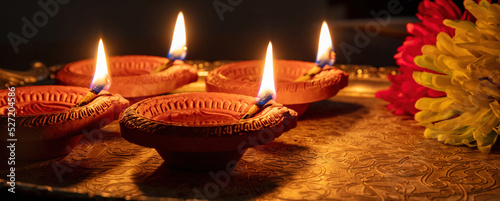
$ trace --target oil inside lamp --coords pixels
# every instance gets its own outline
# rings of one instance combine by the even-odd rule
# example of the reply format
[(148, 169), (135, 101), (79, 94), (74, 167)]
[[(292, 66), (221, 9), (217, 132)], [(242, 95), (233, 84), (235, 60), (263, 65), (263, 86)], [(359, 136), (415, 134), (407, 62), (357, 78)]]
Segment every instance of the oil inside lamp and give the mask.
[(260, 88), (257, 97), (257, 101), (250, 109), (241, 119), (246, 119), (252, 117), (256, 113), (260, 111), (268, 101), (272, 100), (276, 100), (276, 93), (274, 80), (273, 61), (272, 44), (273, 43), (269, 42), (267, 50), (263, 74)]
[(155, 68), (151, 73), (152, 74), (160, 72), (170, 67), (174, 64), (174, 61), (178, 60), (183, 61), (185, 58), (187, 53), (186, 40), (186, 35), (184, 19), (183, 14), (182, 12), (179, 12), (176, 22), (173, 35), (172, 41), (167, 57), (169, 60), (168, 62), (161, 65)]
[(109, 88), (111, 81), (109, 74), (108, 64), (107, 63), (105, 52), (103, 45), (102, 39), (100, 39), (98, 46), (95, 71), (93, 79), (90, 86), (90, 92), (89, 92), (84, 96), (80, 102), (75, 105), (75, 107), (79, 107), (87, 104), (95, 98), (103, 89), (106, 90)]
[(297, 82), (309, 80), (313, 78), (314, 76), (322, 71), (325, 65), (327, 65), (331, 66), (334, 64), (335, 60), (335, 54), (332, 43), (330, 32), (326, 22), (324, 21), (322, 25), (320, 36), (316, 61), (316, 65), (312, 68), (305, 74), (295, 80), (295, 82)]

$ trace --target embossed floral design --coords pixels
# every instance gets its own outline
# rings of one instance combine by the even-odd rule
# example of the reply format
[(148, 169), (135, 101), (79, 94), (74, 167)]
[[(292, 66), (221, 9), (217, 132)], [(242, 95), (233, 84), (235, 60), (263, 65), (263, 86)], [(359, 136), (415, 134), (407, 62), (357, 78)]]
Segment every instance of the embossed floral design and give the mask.
[(413, 76), (416, 82), (422, 85), (438, 91), (446, 92), (447, 96), (436, 98), (422, 98), (416, 102), (416, 108), (423, 110), (415, 115), (415, 119), (427, 127), (423, 135), (429, 138), (436, 138), (446, 144), (476, 146), (482, 153), (489, 153), (498, 136), (500, 119), (500, 62), (500, 5), (483, 0), (478, 4), (471, 0), (464, 0), (464, 6), (477, 19), (476, 23), (460, 20), (445, 20), (444, 24), (455, 29), (455, 37), (443, 32), (438, 34), (436, 45), (427, 45), (422, 48), (422, 55), (415, 58), (415, 63), (420, 66), (439, 73), (425, 72), (414, 72)]
[(435, 1), (425, 0), (419, 4), (417, 17), (423, 22), (415, 23), (408, 23), (407, 28), (409, 34), (402, 46), (398, 47), (398, 53), (394, 56), (396, 63), (400, 66), (399, 71), (402, 73), (398, 75), (389, 75), (388, 78), (392, 83), (391, 87), (387, 90), (383, 90), (376, 93), (376, 97), (383, 99), (391, 103), (387, 107), (388, 110), (393, 110), (396, 115), (411, 114), (413, 115), (419, 111), (414, 105), (419, 98), (426, 97), (443, 97), (445, 93), (422, 86), (416, 83), (412, 78), (412, 73), (415, 71), (434, 72), (428, 69), (417, 66), (414, 62), (414, 57), (421, 54), (421, 47), (425, 45), (432, 45), (436, 43), (436, 37), (438, 33), (443, 32), (453, 36), (453, 29), (442, 24), (444, 19), (460, 19), (462, 13), (458, 7), (450, 0), (437, 0)]

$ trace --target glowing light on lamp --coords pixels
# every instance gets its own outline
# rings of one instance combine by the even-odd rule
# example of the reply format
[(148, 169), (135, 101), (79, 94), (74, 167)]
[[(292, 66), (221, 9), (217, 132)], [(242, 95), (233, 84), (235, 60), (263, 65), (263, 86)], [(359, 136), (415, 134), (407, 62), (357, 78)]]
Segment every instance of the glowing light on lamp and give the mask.
[(94, 75), (90, 85), (90, 91), (73, 107), (75, 108), (80, 107), (87, 104), (97, 97), (98, 95), (103, 89), (106, 90), (108, 89), (111, 83), (107, 61), (103, 44), (102, 39), (100, 39), (98, 46), (96, 61), (96, 65)]
[(90, 87), (94, 93), (98, 94), (102, 89), (106, 90), (108, 89), (111, 83), (111, 79), (110, 79), (108, 66), (105, 52), (102, 40), (101, 38), (98, 45), (98, 48), (96, 60), (96, 64), (94, 76), (90, 86)]
[(264, 68), (263, 75), (260, 88), (257, 97), (257, 102), (251, 107), (247, 113), (243, 115), (242, 119), (246, 119), (251, 117), (258, 112), (271, 100), (276, 100), (276, 93), (274, 81), (273, 63), (272, 44), (273, 43), (269, 42), (267, 50)]
[(322, 68), (326, 65), (330, 66), (334, 64), (335, 60), (335, 54), (332, 43), (331, 37), (327, 23), (324, 21), (322, 25), (321, 30), (318, 48), (316, 63), (317, 66)]
[(182, 12), (179, 12), (176, 22), (175, 26), (171, 45), (167, 56), (170, 60), (174, 61), (175, 60), (184, 60), (186, 56), (187, 52), (186, 41), (186, 32), (185, 28), (184, 17)]
[(295, 80), (294, 82), (301, 82), (310, 80), (318, 74), (323, 70), (324, 66), (328, 65), (331, 66), (334, 64), (335, 60), (335, 52), (334, 52), (331, 38), (329, 30), (327, 25), (326, 22), (323, 22), (321, 30), (319, 42), (318, 47), (317, 57), (316, 59), (315, 66), (311, 68), (304, 74), (296, 79)]
[[(273, 53), (272, 44), (273, 43), (269, 42), (266, 54), (266, 56), (264, 68), (263, 75), (260, 88), (258, 94), (257, 98), (262, 98), (267, 95), (267, 96), (271, 95), (273, 100), (277, 99), (276, 98), (276, 93), (274, 80), (273, 63)], [(269, 101), (268, 99), (266, 102)]]

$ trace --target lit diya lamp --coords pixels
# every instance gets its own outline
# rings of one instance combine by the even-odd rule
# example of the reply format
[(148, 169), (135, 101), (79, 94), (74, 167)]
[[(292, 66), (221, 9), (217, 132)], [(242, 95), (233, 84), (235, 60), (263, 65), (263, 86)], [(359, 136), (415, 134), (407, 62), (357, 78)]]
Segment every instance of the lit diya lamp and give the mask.
[[(187, 50), (186, 45), (186, 35), (183, 15), (181, 11), (178, 16), (175, 27), (171, 46), (168, 53), (167, 58), (162, 57), (138, 55), (116, 56), (109, 58), (109, 65), (111, 77), (113, 84), (108, 90), (112, 93), (117, 93), (134, 102), (141, 100), (147, 97), (164, 94), (189, 83), (197, 81), (198, 77), (197, 70), (190, 65), (185, 64), (183, 61), (185, 59)], [(81, 86), (88, 86), (91, 79), (92, 73), (95, 63), (93, 59), (88, 59), (71, 63), (66, 65), (55, 74), (56, 83), (64, 85)]]
[[(347, 86), (348, 82), (348, 74), (332, 66), (335, 59), (330, 35), (326, 23), (323, 23), (319, 44), (317, 59), (315, 63), (289, 60), (274, 60), (274, 72), (277, 79), (276, 90), (276, 102), (284, 104), (287, 107), (293, 109), (298, 112), (299, 116), (306, 110), (310, 103), (326, 99), (336, 95), (339, 90)], [(262, 69), (263, 61), (256, 60), (254, 61), (242, 61), (224, 65), (210, 72), (206, 79), (206, 90), (210, 92), (221, 92), (247, 95), (251, 96), (259, 91), (259, 77), (262, 73)]]
[[(248, 148), (270, 142), (280, 135), (296, 126), (297, 113), (272, 100), (275, 95), (272, 77), (272, 56), (268, 60), (266, 67), (268, 73), (262, 83), (262, 90), (257, 101), (254, 97), (235, 94), (202, 92), (178, 94), (149, 98), (134, 104), (125, 110), (120, 117), (120, 128), (122, 136), (130, 142), (147, 147), (155, 148), (162, 158), (167, 166), (179, 169), (190, 170), (224, 170), (231, 171)], [(272, 55), (272, 48), (268, 49), (268, 55)], [(257, 107), (257, 110), (250, 109)]]
[(331, 66), (333, 65), (335, 61), (336, 55), (333, 49), (333, 45), (330, 34), (329, 29), (326, 22), (322, 23), (318, 48), (316, 61), (315, 63), (316, 65), (308, 70), (307, 72), (300, 77), (294, 80), (296, 82), (306, 81), (314, 78), (317, 74), (321, 72), (326, 65)]
[[(96, 129), (103, 127), (118, 118), (120, 112), (130, 105), (128, 101), (118, 94), (111, 94), (103, 89), (110, 85), (102, 41), (100, 41), (94, 78), (91, 85), (91, 89), (73, 86), (58, 86), (52, 85), (11, 88), (0, 91), (0, 118), (1, 126), (0, 133), (1, 137), (0, 144), (4, 147), (14, 145), (15, 161), (33, 161), (46, 159), (64, 155), (72, 151), (84, 134)], [(12, 156), (12, 149), (1, 149), (1, 157)]]
[(276, 100), (276, 92), (274, 80), (274, 71), (272, 43), (269, 42), (266, 54), (265, 62), (264, 67), (264, 71), (259, 91), (257, 97), (257, 101), (250, 109), (241, 119), (246, 119), (251, 117), (261, 110), (270, 100)]

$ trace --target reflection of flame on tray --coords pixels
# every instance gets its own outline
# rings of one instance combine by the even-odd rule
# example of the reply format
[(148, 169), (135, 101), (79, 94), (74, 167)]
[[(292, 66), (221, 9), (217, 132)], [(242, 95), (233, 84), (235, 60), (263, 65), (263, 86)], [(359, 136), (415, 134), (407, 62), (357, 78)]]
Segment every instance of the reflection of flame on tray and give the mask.
[(387, 75), (391, 74), (393, 75), (398, 74), (397, 67), (381, 67), (377, 68), (372, 66), (364, 65), (340, 65), (340, 69), (344, 70), (345, 72), (349, 73), (349, 85), (338, 93), (338, 95), (348, 96), (365, 97), (375, 97), (375, 93), (380, 90), (386, 89), (390, 87), (390, 83), (387, 79)]
[[(15, 86), (19, 86), (28, 85), (43, 80), (48, 79), (51, 73), (49, 69), (44, 64), (40, 62), (33, 62), (30, 70), (24, 71), (16, 71), (10, 70), (0, 69), (0, 89), (4, 89), (8, 87)], [(51, 70), (55, 68), (50, 68)]]

